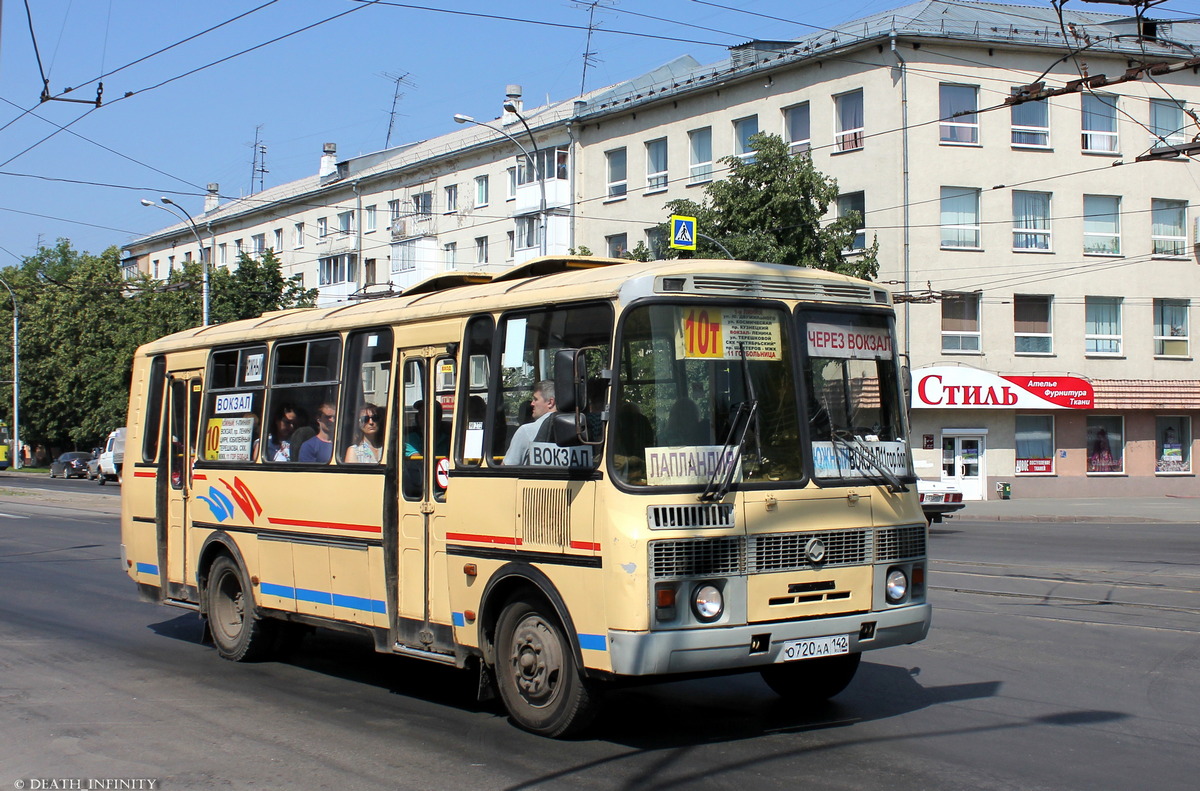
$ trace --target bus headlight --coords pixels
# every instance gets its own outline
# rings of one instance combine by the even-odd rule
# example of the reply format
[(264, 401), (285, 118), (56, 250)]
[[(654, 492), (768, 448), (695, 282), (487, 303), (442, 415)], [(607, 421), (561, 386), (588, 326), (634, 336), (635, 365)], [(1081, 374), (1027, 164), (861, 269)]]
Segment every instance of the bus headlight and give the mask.
[(903, 601), (908, 591), (908, 579), (904, 571), (899, 568), (893, 568), (888, 571), (886, 578), (885, 590), (888, 603), (895, 604)]
[(692, 603), (692, 609), (698, 620), (705, 622), (711, 622), (719, 618), (722, 613), (724, 604), (722, 592), (714, 585), (706, 583), (699, 585), (693, 590)]

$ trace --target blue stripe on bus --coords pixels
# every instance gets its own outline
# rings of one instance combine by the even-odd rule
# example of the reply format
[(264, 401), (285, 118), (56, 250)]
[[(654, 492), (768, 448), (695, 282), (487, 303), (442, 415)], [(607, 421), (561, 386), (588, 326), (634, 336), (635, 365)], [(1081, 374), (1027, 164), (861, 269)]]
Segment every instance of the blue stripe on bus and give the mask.
[(458, 627), (463, 627), (466, 625), (465, 618), (464, 614), (460, 612), (452, 612), (452, 622), (453, 626)]
[(150, 574), (156, 576), (160, 573), (157, 566), (158, 565), (139, 562), (136, 565), (136, 571), (140, 573)]
[(261, 594), (284, 598), (358, 610), (364, 610), (375, 613), (386, 614), (386, 604), (382, 601), (361, 597), (290, 587), (265, 582), (260, 585)]
[(603, 651), (607, 650), (606, 635), (590, 634), (578, 634), (580, 649)]

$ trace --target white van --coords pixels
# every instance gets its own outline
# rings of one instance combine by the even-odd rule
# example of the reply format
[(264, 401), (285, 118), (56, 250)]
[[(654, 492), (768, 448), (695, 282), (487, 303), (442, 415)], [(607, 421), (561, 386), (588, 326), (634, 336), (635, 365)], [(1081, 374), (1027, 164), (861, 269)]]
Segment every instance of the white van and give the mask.
[(103, 485), (110, 480), (121, 482), (126, 429), (122, 427), (111, 432), (99, 457), (99, 467), (97, 479), (99, 484)]

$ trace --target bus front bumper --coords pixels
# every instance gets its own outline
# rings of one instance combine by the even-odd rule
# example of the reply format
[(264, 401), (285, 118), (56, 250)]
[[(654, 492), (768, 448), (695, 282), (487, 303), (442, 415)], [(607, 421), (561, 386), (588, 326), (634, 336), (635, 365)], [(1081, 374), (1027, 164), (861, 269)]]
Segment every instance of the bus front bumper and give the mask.
[(850, 636), (850, 652), (859, 652), (918, 642), (927, 635), (931, 619), (931, 606), (926, 603), (882, 611), (862, 613), (840, 617), (711, 628), (696, 628), (646, 632), (608, 631), (613, 674), (635, 676), (731, 670), (756, 668), (776, 662), (783, 647), (788, 641), (844, 634)]

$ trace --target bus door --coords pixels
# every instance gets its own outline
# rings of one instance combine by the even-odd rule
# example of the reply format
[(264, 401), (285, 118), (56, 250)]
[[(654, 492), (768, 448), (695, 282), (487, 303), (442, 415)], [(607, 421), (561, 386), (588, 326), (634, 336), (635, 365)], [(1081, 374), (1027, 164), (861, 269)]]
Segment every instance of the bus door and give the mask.
[(190, 517), (189, 509), (192, 487), (192, 462), (194, 458), (202, 392), (201, 370), (169, 372), (168, 418), (164, 423), (165, 437), (161, 445), (165, 450), (161, 463), (165, 466), (165, 475), (159, 475), (162, 486), (160, 497), (160, 524), (165, 524), (165, 535), (162, 544), (165, 550), (163, 589), (168, 598), (195, 600), (198, 592), (191, 562), (188, 558), (187, 536)]
[(453, 645), (452, 628), (449, 623), (449, 604), (444, 545), (444, 527), (440, 530), (443, 540), (434, 540), (443, 522), (450, 464), (449, 457), (456, 363), (441, 346), (400, 350), (399, 429), (401, 448), (399, 515), (398, 610), (400, 642), (412, 647), (447, 648)]

